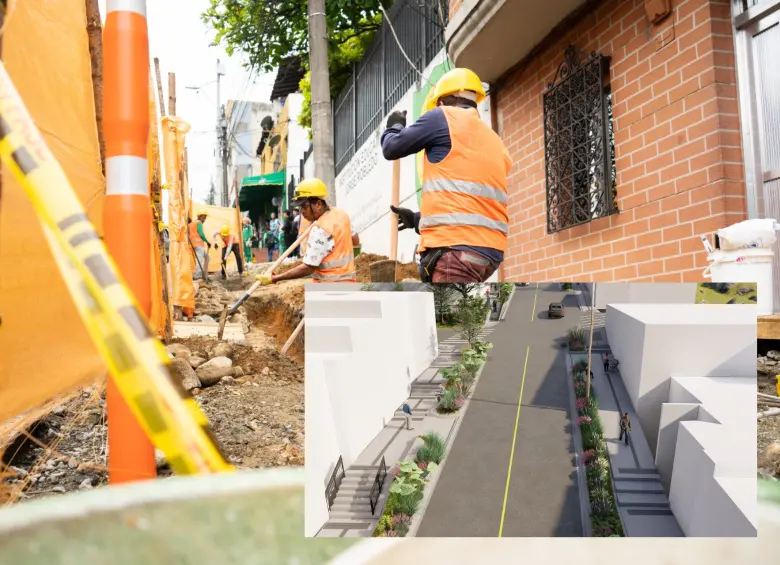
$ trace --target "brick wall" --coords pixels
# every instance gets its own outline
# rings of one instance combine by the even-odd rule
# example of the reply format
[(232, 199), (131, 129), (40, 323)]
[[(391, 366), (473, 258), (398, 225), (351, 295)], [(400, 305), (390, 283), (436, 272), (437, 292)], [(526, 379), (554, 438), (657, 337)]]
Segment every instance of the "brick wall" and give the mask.
[[(510, 77), (498, 93), (500, 131), (515, 162), (509, 181), (510, 240), (505, 269), (506, 280), (699, 281), (707, 258), (698, 236), (747, 218), (746, 212), (729, 0), (673, 0), (674, 14), (657, 26), (649, 25), (642, 0), (610, 0), (603, 3), (551, 47)], [(612, 92), (619, 214), (549, 235), (546, 230), (546, 199), (542, 91), (552, 79), (566, 47), (572, 43), (587, 52), (594, 50), (612, 57), (610, 75)], [(658, 50), (655, 37), (671, 32), (675, 36)]]
[(462, 4), (462, 0), (450, 0), (449, 3), (449, 20), (451, 21), (456, 13), (460, 8)]

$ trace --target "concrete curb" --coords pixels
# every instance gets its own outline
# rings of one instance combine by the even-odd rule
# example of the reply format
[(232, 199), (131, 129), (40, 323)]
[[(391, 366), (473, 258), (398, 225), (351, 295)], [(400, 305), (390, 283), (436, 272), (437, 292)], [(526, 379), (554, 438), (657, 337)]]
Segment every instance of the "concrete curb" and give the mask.
[(502, 310), (499, 316), (499, 322), (503, 321), (506, 317), (507, 314), (509, 310), (509, 306), (516, 292), (516, 289), (513, 289), (512, 293), (509, 298), (504, 304), (502, 307)]
[[(471, 403), (471, 396), (465, 402), (459, 413), (457, 420), (450, 432), (446, 447), (445, 458), (438, 468), (432, 479), (426, 486), (419, 510), (414, 516), (406, 537), (415, 537), (425, 513), (429, 501), (447, 462), (450, 449), (457, 435), (460, 426)], [(476, 374), (472, 391), (472, 397), (476, 389), (480, 378), (487, 363), (487, 358)]]
[(592, 537), (592, 526), (590, 512), (590, 504), (585, 467), (582, 458), (583, 448), (581, 435), (579, 427), (577, 423), (578, 413), (575, 400), (576, 396), (574, 389), (573, 372), (573, 364), (570, 353), (567, 350), (566, 355), (567, 376), (566, 376), (569, 399), (569, 405), (572, 428), (572, 437), (575, 453), (577, 473), (577, 479), (583, 537), (589, 538)]

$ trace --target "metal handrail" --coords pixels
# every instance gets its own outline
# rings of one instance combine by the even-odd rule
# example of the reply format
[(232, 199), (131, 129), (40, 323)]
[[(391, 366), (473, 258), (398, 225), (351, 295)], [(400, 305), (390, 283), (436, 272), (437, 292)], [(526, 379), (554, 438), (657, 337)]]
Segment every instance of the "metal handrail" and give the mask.
[(380, 464), (371, 489), (369, 499), (372, 515), (374, 515), (376, 508), (387, 474), (387, 469), (384, 456), (383, 456), (380, 462)]
[[(346, 476), (343, 464), (343, 458), (340, 456), (334, 469), (325, 491), (325, 493), (328, 509), (330, 511), (337, 495), (341, 482)], [(340, 477), (339, 474), (339, 469), (340, 471)]]

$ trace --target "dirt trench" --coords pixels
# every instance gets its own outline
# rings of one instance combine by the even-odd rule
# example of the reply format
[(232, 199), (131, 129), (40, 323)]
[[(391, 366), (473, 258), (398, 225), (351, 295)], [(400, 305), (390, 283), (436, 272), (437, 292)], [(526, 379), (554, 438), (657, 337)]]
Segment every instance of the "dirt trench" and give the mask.
[[(253, 328), (259, 328), (269, 337), (273, 339), (278, 350), (282, 348), (303, 318), (303, 304), (297, 304), (275, 294), (263, 294), (248, 299), (245, 304), (247, 311), (247, 316), (250, 322), (250, 338)], [(303, 364), (305, 354), (304, 331), (301, 331), (287, 352), (287, 356), (298, 363)]]

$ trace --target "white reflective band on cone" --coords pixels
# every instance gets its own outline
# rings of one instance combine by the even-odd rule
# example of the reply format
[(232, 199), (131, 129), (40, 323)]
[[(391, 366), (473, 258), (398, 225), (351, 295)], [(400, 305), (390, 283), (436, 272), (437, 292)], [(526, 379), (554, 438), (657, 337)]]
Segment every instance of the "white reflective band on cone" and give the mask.
[(136, 195), (147, 196), (149, 192), (148, 177), (148, 159), (132, 156), (117, 156), (106, 158), (106, 196), (127, 195)]
[(118, 12), (122, 11), (127, 12), (133, 12), (145, 17), (147, 16), (146, 4), (147, 4), (146, 0), (107, 0), (106, 9), (107, 14), (114, 12)]

